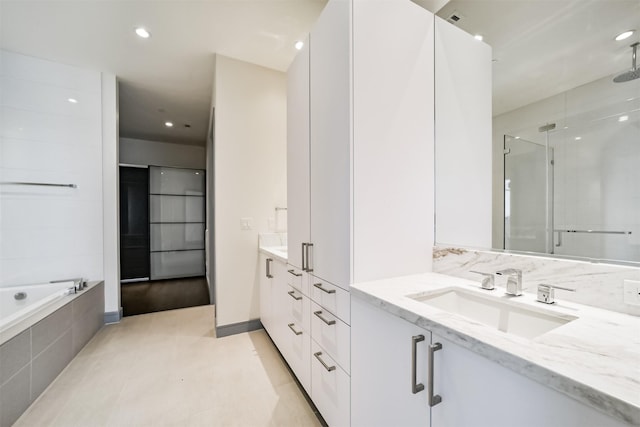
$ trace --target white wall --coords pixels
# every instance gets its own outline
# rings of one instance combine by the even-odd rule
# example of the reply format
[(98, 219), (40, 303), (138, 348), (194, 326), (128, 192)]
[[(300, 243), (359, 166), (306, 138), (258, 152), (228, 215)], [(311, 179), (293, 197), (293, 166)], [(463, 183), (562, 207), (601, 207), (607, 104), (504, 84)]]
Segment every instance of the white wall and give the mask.
[[(215, 175), (215, 225), (214, 236), (216, 252), (215, 258), (216, 326), (228, 325), (259, 318), (259, 298), (258, 233), (269, 231), (269, 218), (273, 218), (275, 206), (286, 206), (286, 74), (218, 55), (216, 59), (215, 92), (215, 151), (214, 155)], [(252, 218), (253, 229), (242, 231), (240, 225), (240, 218)]]
[[(104, 279), (103, 251), (102, 115), (101, 110), (102, 85), (100, 73), (7, 52), (0, 50), (0, 90), (2, 94), (0, 132), (0, 181), (16, 181), (77, 184), (77, 189), (48, 187), (0, 186), (0, 286), (7, 286), (83, 276), (91, 280)], [(68, 102), (68, 98), (77, 99), (75, 104)]]
[(149, 165), (199, 169), (205, 169), (206, 165), (205, 151), (205, 147), (145, 140), (121, 137), (119, 159), (120, 163), (139, 165)]

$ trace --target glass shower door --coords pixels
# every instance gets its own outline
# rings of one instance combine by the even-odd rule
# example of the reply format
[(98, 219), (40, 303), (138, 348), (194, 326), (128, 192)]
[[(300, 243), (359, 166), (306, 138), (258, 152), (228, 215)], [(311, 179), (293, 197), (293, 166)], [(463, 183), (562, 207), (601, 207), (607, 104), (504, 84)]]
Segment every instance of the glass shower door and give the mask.
[(547, 252), (548, 231), (547, 226), (547, 189), (546, 146), (507, 135), (504, 136), (504, 218), (505, 224), (504, 231), (504, 248), (508, 250), (542, 252)]

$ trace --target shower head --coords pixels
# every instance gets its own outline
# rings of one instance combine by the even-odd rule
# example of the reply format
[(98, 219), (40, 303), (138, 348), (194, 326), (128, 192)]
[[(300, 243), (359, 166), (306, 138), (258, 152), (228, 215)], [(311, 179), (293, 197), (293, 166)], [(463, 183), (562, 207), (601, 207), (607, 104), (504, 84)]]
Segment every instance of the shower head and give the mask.
[(633, 50), (632, 57), (632, 69), (617, 76), (612, 80), (616, 83), (626, 82), (640, 78), (640, 71), (637, 67), (636, 61), (637, 47), (640, 43), (637, 42), (631, 45)]

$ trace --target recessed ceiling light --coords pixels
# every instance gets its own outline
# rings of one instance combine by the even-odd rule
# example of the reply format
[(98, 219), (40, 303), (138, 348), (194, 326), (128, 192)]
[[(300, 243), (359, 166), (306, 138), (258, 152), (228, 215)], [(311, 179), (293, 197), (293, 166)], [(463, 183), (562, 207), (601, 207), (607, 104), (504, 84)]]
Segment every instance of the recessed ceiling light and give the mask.
[(516, 136), (515, 139), (519, 139), (522, 137)]
[(483, 40), (483, 36), (479, 34), (475, 34), (477, 35), (474, 35), (474, 37), (476, 40), (481, 41)]
[(143, 27), (139, 27), (135, 29), (136, 34), (140, 37), (145, 39), (150, 37), (151, 34), (144, 28)]
[(623, 122), (628, 120), (629, 119), (628, 115), (623, 115), (618, 118), (619, 123), (620, 122)]
[(618, 41), (624, 40), (630, 37), (635, 31), (636, 30), (629, 30), (622, 33), (621, 33), (615, 37), (615, 40)]
[(165, 121), (165, 126), (168, 127), (173, 127), (173, 123), (169, 121), (167, 121), (166, 123)]
[(578, 141), (582, 139), (582, 137), (579, 136), (574, 138), (576, 139), (574, 140)]
[(68, 102), (75, 104), (79, 102), (76, 99), (72, 98), (68, 98)]
[(195, 172), (195, 175), (199, 175), (199, 172)]
[(303, 48), (304, 44), (304, 42), (300, 41), (296, 41), (294, 45), (297, 50), (301, 50)]

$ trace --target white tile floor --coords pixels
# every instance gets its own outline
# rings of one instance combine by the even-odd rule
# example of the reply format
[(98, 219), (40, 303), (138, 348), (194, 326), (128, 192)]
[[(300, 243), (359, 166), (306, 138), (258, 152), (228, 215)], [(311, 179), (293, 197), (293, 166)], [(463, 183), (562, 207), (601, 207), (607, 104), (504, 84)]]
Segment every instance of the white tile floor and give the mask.
[(319, 422), (264, 330), (216, 339), (213, 323), (214, 306), (204, 306), (123, 318), (121, 323), (104, 327), (16, 423), (15, 427), (50, 426), (309, 426), (320, 426)]

